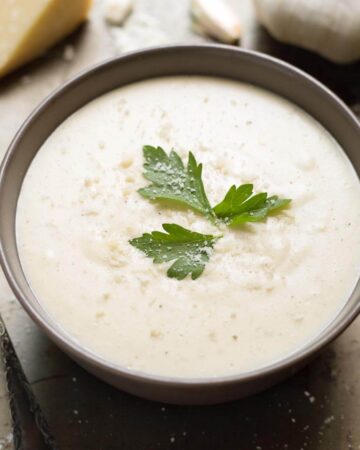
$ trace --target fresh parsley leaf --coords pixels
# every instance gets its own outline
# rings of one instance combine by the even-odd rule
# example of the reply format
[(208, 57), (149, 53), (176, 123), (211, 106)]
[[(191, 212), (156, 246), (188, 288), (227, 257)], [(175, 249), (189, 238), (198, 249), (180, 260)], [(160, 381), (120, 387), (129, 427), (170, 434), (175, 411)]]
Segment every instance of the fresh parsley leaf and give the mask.
[(145, 161), (144, 166), (145, 171), (143, 175), (148, 180), (152, 182), (149, 186), (139, 189), (139, 193), (143, 196), (150, 199), (155, 200), (163, 199), (177, 201), (190, 207), (204, 215), (213, 221), (217, 218), (211, 206), (206, 195), (202, 179), (202, 164), (198, 164), (193, 154), (189, 151), (187, 167), (185, 168), (181, 159), (177, 153), (173, 150), (167, 155), (165, 151), (160, 147), (146, 146), (142, 147)]
[(190, 273), (193, 280), (200, 276), (204, 270), (206, 264), (209, 260), (214, 244), (221, 236), (206, 235), (188, 230), (176, 224), (163, 224), (162, 226), (166, 233), (158, 231), (143, 234), (142, 236), (129, 241), (130, 244), (143, 252), (149, 257), (153, 258), (153, 263), (161, 263), (175, 260), (168, 270), (167, 275), (171, 278), (182, 280)]
[(268, 193), (261, 193), (253, 195), (253, 184), (244, 184), (237, 188), (234, 184), (229, 190), (222, 201), (214, 207), (214, 211), (217, 217), (229, 225), (239, 225), (248, 222), (256, 222), (262, 220), (268, 216), (270, 212), (281, 209), (288, 205), (292, 201), (289, 199), (281, 199), (277, 196), (268, 197)]
[(232, 185), (228, 192), (227, 192), (223, 201), (214, 207), (214, 211), (218, 217), (223, 219), (231, 216), (236, 214), (238, 206), (248, 199), (252, 195), (253, 189), (253, 184), (245, 184), (238, 187), (237, 189), (235, 185)]

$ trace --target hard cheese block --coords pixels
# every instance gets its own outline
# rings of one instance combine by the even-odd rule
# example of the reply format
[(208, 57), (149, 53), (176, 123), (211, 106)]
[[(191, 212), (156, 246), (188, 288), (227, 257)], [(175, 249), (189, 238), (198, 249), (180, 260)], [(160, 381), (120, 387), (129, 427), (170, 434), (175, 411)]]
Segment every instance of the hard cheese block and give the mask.
[(4, 75), (41, 54), (58, 41), (72, 32), (81, 22), (85, 20), (92, 0), (0, 0), (0, 76)]

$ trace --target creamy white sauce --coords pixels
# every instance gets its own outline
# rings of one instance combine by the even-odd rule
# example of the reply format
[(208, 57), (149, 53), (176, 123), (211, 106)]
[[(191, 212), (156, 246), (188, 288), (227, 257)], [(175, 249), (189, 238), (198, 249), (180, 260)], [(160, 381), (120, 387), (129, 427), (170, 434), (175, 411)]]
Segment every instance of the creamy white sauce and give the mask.
[[(114, 363), (148, 373), (186, 377), (201, 377), (229, 375), (258, 368), (274, 362), (301, 348), (322, 331), (342, 308), (358, 278), (360, 262), (360, 188), (355, 172), (339, 146), (326, 130), (299, 108), (276, 95), (246, 84), (203, 77), (176, 77), (146, 81), (118, 89), (91, 102), (66, 120), (45, 142), (28, 171), (19, 200), (17, 219), (17, 236), (21, 260), (30, 284), (47, 313), (71, 336), (92, 352)], [(144, 144), (161, 145), (168, 151), (173, 147), (185, 158), (190, 149), (204, 166), (203, 176), (210, 203), (218, 203), (232, 184), (253, 183), (256, 190), (294, 199), (289, 209), (263, 222), (225, 231), (199, 280), (177, 281), (166, 276), (167, 264), (156, 265), (140, 251), (129, 245), (128, 240), (154, 230), (161, 230), (161, 223), (176, 223), (196, 231), (214, 233), (218, 232), (206, 219), (185, 208), (169, 208), (142, 198), (136, 191), (148, 183), (142, 176), (142, 148)]]

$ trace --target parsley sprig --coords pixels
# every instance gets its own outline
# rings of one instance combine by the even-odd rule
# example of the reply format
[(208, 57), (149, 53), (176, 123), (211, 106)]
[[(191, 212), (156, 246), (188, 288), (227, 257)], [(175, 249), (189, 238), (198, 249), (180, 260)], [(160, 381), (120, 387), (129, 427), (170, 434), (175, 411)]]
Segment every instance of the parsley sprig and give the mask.
[(179, 202), (192, 208), (212, 220), (217, 218), (210, 204), (206, 195), (202, 179), (202, 164), (198, 164), (193, 154), (189, 151), (187, 166), (185, 167), (179, 155), (173, 149), (168, 156), (161, 147), (143, 146), (143, 153), (145, 162), (144, 167), (145, 171), (143, 175), (146, 179), (152, 182), (152, 184), (137, 191), (144, 197), (154, 200), (171, 200)]
[(167, 275), (171, 278), (182, 280), (190, 273), (193, 280), (200, 276), (204, 270), (206, 264), (209, 260), (214, 244), (221, 236), (206, 235), (188, 230), (176, 224), (163, 224), (162, 226), (166, 233), (158, 231), (143, 234), (142, 236), (131, 240), (130, 244), (142, 251), (148, 256), (152, 258), (154, 263), (161, 263), (175, 260), (168, 270)]
[[(144, 197), (154, 201), (169, 200), (178, 202), (191, 208), (208, 218), (215, 225), (223, 223), (229, 226), (238, 226), (250, 222), (257, 222), (263, 220), (271, 213), (279, 210), (289, 205), (291, 199), (282, 199), (275, 195), (269, 197), (265, 192), (253, 194), (253, 184), (243, 184), (238, 187), (234, 185), (230, 187), (223, 200), (212, 208), (207, 197), (202, 178), (202, 164), (198, 164), (193, 154), (189, 152), (186, 167), (178, 154), (173, 150), (168, 154), (160, 147), (147, 146), (143, 147), (144, 161), (144, 177), (152, 183), (138, 191)], [(162, 224), (163, 228), (166, 233), (158, 231), (150, 232), (129, 241), (131, 245), (142, 251), (156, 263), (161, 263), (175, 260), (168, 270), (167, 275), (171, 278), (182, 280), (190, 273), (192, 279), (196, 279), (203, 273), (205, 266), (209, 259), (216, 241), (223, 236), (207, 235), (191, 231), (176, 224)]]
[(267, 193), (263, 193), (253, 194), (253, 184), (244, 184), (237, 188), (234, 184), (229, 190), (222, 201), (217, 205), (213, 209), (217, 217), (227, 224), (230, 225), (240, 225), (249, 222), (256, 222), (265, 219), (270, 212), (278, 210), (288, 205), (292, 201), (289, 199), (280, 199), (277, 195), (269, 197)]

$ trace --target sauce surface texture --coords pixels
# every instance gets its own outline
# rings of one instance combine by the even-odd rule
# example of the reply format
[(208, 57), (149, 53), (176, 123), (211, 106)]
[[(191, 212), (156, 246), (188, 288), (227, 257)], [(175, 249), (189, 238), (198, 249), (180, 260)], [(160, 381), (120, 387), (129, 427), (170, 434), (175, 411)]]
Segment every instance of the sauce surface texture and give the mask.
[[(342, 308), (358, 279), (360, 262), (360, 188), (356, 174), (339, 146), (326, 130), (302, 110), (282, 98), (253, 86), (225, 80), (202, 77), (172, 77), (141, 82), (118, 89), (91, 102), (66, 120), (44, 143), (27, 173), (19, 200), (17, 216), (17, 237), (22, 264), (28, 280), (44, 309), (69, 335), (91, 351), (109, 361), (136, 370), (154, 374), (185, 377), (209, 377), (234, 374), (255, 369), (277, 361), (302, 347), (322, 331)], [(194, 281), (189, 278), (180, 281), (166, 277), (167, 264), (155, 264), (127, 241), (160, 228), (163, 223), (175, 223), (201, 233), (218, 234), (217, 230), (203, 217), (187, 209), (152, 202), (140, 196), (137, 190), (149, 183), (142, 177), (143, 144), (160, 145), (168, 152), (173, 148), (186, 160), (189, 149), (203, 165), (203, 178), (211, 205), (218, 203), (232, 184), (254, 183), (254, 190), (293, 199), (290, 208), (263, 222), (227, 230), (219, 241), (202, 276)]]

